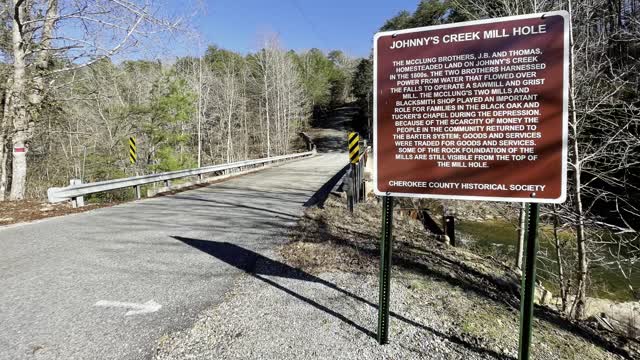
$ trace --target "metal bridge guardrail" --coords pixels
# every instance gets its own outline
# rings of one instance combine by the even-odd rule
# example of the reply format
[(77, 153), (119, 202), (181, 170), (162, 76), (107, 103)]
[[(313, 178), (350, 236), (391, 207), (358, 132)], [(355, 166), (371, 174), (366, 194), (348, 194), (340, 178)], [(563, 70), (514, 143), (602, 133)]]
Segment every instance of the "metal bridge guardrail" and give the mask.
[(364, 177), (365, 167), (368, 160), (369, 152), (371, 151), (371, 147), (366, 145), (366, 141), (365, 141), (359, 151), (358, 159), (351, 162), (350, 167), (345, 176), (344, 186), (347, 194), (347, 205), (350, 212), (353, 213), (354, 205), (365, 200), (366, 196), (366, 190), (364, 185), (365, 181)]
[(235, 169), (241, 170), (252, 167), (274, 163), (287, 160), (299, 159), (316, 155), (316, 150), (302, 153), (278, 156), (274, 157), (242, 161), (226, 164), (215, 165), (192, 169), (182, 170), (117, 179), (91, 183), (73, 185), (66, 187), (54, 187), (47, 190), (48, 202), (55, 203), (76, 199), (87, 195), (132, 187), (136, 189), (136, 196), (140, 198), (140, 186), (153, 183), (194, 176), (200, 176), (211, 173), (216, 172)]

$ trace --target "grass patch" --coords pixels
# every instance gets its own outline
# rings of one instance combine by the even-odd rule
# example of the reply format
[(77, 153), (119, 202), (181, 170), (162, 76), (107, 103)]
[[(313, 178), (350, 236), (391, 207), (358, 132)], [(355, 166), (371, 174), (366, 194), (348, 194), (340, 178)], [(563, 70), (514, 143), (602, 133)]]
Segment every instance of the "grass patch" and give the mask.
[(462, 330), (466, 333), (476, 337), (480, 337), (495, 342), (499, 342), (500, 340), (510, 336), (513, 334), (512, 329), (505, 326), (506, 319), (502, 319), (501, 312), (490, 312), (485, 309), (475, 309), (477, 310), (468, 312), (462, 323)]

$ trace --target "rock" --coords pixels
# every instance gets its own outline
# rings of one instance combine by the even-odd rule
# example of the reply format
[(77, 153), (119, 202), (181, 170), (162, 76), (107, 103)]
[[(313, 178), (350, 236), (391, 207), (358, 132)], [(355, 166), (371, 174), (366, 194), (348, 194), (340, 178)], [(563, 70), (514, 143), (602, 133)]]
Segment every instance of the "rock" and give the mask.
[(436, 240), (447, 245), (450, 245), (450, 238), (446, 235), (435, 235)]
[(536, 288), (535, 293), (534, 302), (540, 305), (543, 305), (548, 304), (552, 301), (553, 297), (553, 295), (551, 292), (540, 285), (539, 284)]

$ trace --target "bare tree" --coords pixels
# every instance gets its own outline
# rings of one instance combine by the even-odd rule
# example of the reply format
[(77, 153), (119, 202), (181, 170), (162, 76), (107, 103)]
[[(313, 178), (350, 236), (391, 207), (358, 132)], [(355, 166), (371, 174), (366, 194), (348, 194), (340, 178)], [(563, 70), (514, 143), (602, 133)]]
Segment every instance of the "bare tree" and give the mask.
[(264, 100), (263, 102), (264, 106), (265, 122), (264, 129), (266, 149), (266, 155), (267, 157), (271, 156), (271, 117), (270, 119), (272, 105), (270, 107), (271, 88), (272, 86), (269, 80), (271, 76), (273, 63), (273, 57), (277, 45), (272, 41), (267, 40), (263, 49), (256, 54), (255, 59), (255, 65), (257, 69), (257, 75), (255, 81), (256, 84), (260, 86), (260, 90)]
[[(637, 176), (633, 175), (639, 166), (639, 112), (636, 101), (639, 85), (639, 65), (637, 48), (631, 45), (640, 39), (639, 13), (640, 7), (637, 0), (610, 1), (606, 0), (552, 1), (519, 1), (505, 0), (486, 2), (455, 0), (460, 10), (471, 18), (495, 17), (530, 12), (564, 9), (570, 13), (572, 28), (570, 44), (571, 48), (569, 130), (570, 134), (569, 191), (567, 203), (554, 208), (556, 258), (558, 263), (558, 277), (564, 302), (568, 296), (568, 284), (574, 275), (577, 284), (575, 288), (576, 294), (570, 313), (579, 319), (585, 315), (585, 303), (589, 282), (589, 269), (593, 266), (613, 267), (623, 264), (619, 269), (625, 277), (631, 279), (629, 266), (637, 266), (637, 229), (629, 219), (638, 219), (640, 214), (634, 196), (639, 193)], [(558, 231), (568, 226), (574, 227), (575, 243), (575, 268), (572, 276), (565, 276)]]
[[(637, 232), (625, 219), (625, 213), (634, 208), (631, 194), (638, 191), (637, 184), (627, 174), (639, 165), (637, 151), (640, 145), (635, 132), (639, 125), (638, 109), (626, 99), (625, 93), (631, 89), (638, 89), (638, 61), (623, 43), (638, 36), (638, 27), (632, 23), (638, 14), (637, 3), (635, 7), (635, 16), (623, 8), (611, 9), (610, 2), (602, 0), (584, 0), (574, 4), (573, 0), (567, 2), (573, 25), (571, 40), (572, 62), (571, 67), (570, 114), (571, 152), (570, 164), (573, 180), (571, 202), (573, 216), (570, 220), (575, 225), (578, 257), (577, 282), (577, 295), (572, 308), (578, 318), (584, 317), (590, 261), (601, 262), (602, 254), (607, 252), (608, 244), (597, 240), (598, 228), (609, 232), (613, 229), (623, 228), (624, 232)], [(617, 211), (607, 213), (604, 209), (611, 208), (615, 202)], [(621, 204), (626, 210), (620, 211)]]
[(225, 157), (226, 162), (232, 162), (234, 150), (234, 130), (238, 122), (238, 116), (242, 99), (239, 98), (241, 94), (240, 89), (240, 80), (235, 71), (238, 65), (232, 59), (224, 64), (222, 69), (214, 74), (214, 80), (213, 103), (217, 115), (226, 135)]
[[(178, 23), (157, 16), (152, 2), (131, 0), (12, 0), (3, 3), (2, 14), (10, 19), (5, 25), (11, 34), (11, 46), (6, 57), (12, 60), (12, 71), (5, 95), (6, 101), (3, 113), (3, 122), (10, 124), (9, 129), (0, 139), (0, 147), (5, 148), (4, 142), (10, 140), (13, 149), (10, 200), (24, 199), (27, 170), (27, 149), (33, 137), (34, 130), (40, 119), (43, 102), (48, 93), (49, 86), (56, 81), (56, 75), (87, 66), (136, 46), (143, 38), (164, 30), (175, 29)], [(8, 169), (1, 167), (0, 178), (6, 178)]]

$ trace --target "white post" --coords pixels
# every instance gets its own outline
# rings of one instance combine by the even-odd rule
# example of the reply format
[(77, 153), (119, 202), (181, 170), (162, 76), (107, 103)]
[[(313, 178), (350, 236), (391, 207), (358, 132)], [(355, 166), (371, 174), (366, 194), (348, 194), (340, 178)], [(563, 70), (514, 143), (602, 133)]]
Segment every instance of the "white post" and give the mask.
[[(83, 207), (84, 205), (84, 200), (83, 196), (78, 196), (80, 197), (73, 198), (72, 201), (72, 205), (74, 208)], [(83, 184), (81, 179), (72, 179), (71, 178), (70, 183), (71, 186)]]

